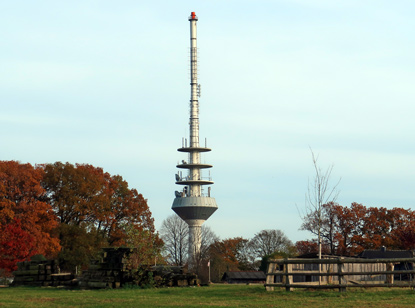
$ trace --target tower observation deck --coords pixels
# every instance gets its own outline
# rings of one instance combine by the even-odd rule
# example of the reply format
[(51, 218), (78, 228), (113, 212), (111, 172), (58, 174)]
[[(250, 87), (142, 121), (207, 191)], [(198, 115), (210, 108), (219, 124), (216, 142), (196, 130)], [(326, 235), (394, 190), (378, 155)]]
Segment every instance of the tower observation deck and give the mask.
[(187, 139), (177, 151), (188, 153), (188, 162), (184, 160), (175, 167), (185, 170), (183, 171), (188, 174), (183, 176), (183, 172), (179, 171), (176, 175), (176, 184), (183, 185), (183, 189), (175, 192), (175, 197), (172, 207), (176, 214), (182, 218), (189, 225), (189, 241), (188, 260), (190, 268), (196, 266), (199, 259), (201, 243), (201, 226), (218, 208), (215, 199), (210, 196), (210, 186), (206, 195), (202, 186), (213, 184), (210, 178), (202, 178), (202, 169), (207, 169), (212, 167), (212, 165), (201, 163), (201, 153), (208, 152), (212, 149), (199, 145), (199, 108), (200, 86), (197, 79), (197, 23), (198, 19), (194, 11), (189, 18), (190, 25), (190, 76), (191, 80), (190, 105), (189, 138), (190, 144), (187, 146)]

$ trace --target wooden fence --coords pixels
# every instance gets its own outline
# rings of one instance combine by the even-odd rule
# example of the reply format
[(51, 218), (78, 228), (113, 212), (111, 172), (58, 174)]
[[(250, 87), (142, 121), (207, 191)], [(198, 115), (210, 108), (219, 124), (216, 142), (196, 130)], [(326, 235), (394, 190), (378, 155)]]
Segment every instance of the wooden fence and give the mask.
[(414, 265), (415, 258), (385, 259), (334, 258), (329, 259), (287, 259), (269, 260), (267, 275), (265, 286), (267, 291), (273, 291), (275, 287), (285, 287), (287, 291), (291, 291), (295, 288), (316, 288), (321, 289), (338, 288), (340, 292), (345, 292), (348, 287), (415, 287), (414, 279), (415, 275)]

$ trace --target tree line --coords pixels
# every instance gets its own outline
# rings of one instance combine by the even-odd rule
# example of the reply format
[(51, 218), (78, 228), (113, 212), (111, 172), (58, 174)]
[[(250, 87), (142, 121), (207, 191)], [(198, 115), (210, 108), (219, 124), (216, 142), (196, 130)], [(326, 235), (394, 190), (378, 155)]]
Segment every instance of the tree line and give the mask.
[[(367, 207), (358, 203), (352, 203), (350, 207), (342, 206), (334, 202), (330, 202), (323, 205), (321, 209), (321, 229), (320, 231), (323, 244), (323, 252), (326, 253), (345, 256), (355, 256), (367, 249), (380, 249), (383, 245), (389, 249), (399, 249), (404, 250), (415, 249), (415, 212), (409, 209), (397, 208), (389, 209), (382, 207)], [(318, 235), (318, 212), (314, 211), (305, 216), (302, 225), (300, 229), (310, 231), (313, 235)], [(301, 241), (296, 243), (299, 254), (315, 252), (318, 243), (312, 241)]]
[[(0, 161), (0, 268), (10, 272), (15, 270), (17, 262), (24, 261), (37, 254), (41, 254), (49, 258), (58, 258), (63, 269), (73, 270), (77, 267), (87, 267), (91, 259), (95, 259), (103, 247), (134, 247), (136, 252), (134, 256), (134, 264), (154, 264), (155, 260), (160, 264), (183, 266), (187, 263), (188, 243), (188, 228), (186, 223), (174, 214), (163, 221), (159, 235), (154, 226), (154, 221), (146, 200), (136, 189), (129, 188), (127, 183), (120, 175), (111, 175), (102, 169), (86, 164), (55, 163), (38, 165), (24, 164), (14, 161)], [(354, 202), (349, 208), (334, 202), (328, 202), (315, 207), (304, 216), (301, 228), (322, 239), (322, 253), (349, 256), (354, 256), (366, 249), (378, 249), (383, 246), (393, 249), (415, 249), (415, 211), (399, 208), (367, 207)], [(276, 229), (259, 231), (250, 239), (239, 237), (220, 239), (208, 226), (202, 226), (202, 245), (199, 260), (199, 274), (206, 277), (209, 263), (212, 281), (219, 281), (225, 271), (240, 270), (265, 270), (267, 258), (288, 257), (318, 252), (318, 243), (314, 240), (299, 241), (294, 245), (282, 231)]]
[(148, 262), (161, 253), (162, 242), (155, 231), (154, 222), (146, 200), (134, 189), (130, 189), (126, 181), (119, 175), (112, 176), (99, 168), (87, 164), (53, 163), (33, 166), (14, 161), (0, 161), (0, 268), (10, 272), (16, 269), (17, 262), (28, 260), (32, 255), (41, 254), (49, 258), (58, 258), (63, 268), (73, 270), (75, 266), (87, 266), (90, 260), (95, 257), (102, 247), (118, 247), (134, 243), (135, 247), (140, 247), (138, 255), (141, 262)]
[[(219, 281), (225, 271), (245, 270), (261, 270), (265, 271), (268, 258), (281, 258), (298, 256), (309, 254), (317, 256), (319, 251), (317, 239), (319, 232), (322, 240), (322, 253), (343, 256), (355, 256), (367, 249), (380, 249), (383, 245), (389, 249), (407, 250), (415, 249), (415, 212), (409, 209), (397, 208), (389, 209), (382, 207), (366, 207), (358, 203), (352, 203), (350, 207), (342, 206), (334, 202), (322, 204), (320, 211), (311, 211), (304, 217), (300, 229), (309, 231), (317, 238), (313, 240), (297, 241), (294, 245), (281, 230), (262, 230), (254, 235), (251, 239), (240, 237), (221, 239), (208, 227), (202, 226), (202, 247), (200, 259), (202, 275), (206, 275), (208, 261), (211, 267), (212, 281)], [(178, 265), (184, 265), (186, 261), (188, 243), (187, 224), (176, 215), (172, 215), (163, 221), (160, 231), (160, 235), (164, 242), (164, 256), (169, 264)]]
[[(212, 282), (217, 282), (221, 280), (224, 272), (229, 271), (265, 270), (265, 266), (266, 260), (270, 257), (287, 257), (296, 255), (296, 248), (284, 233), (280, 230), (262, 230), (254, 235), (251, 239), (240, 237), (221, 239), (207, 226), (202, 225), (202, 237), (201, 252), (197, 262), (198, 264), (197, 272), (206, 282), (209, 269)], [(173, 214), (163, 221), (160, 231), (160, 235), (164, 243), (163, 255), (167, 263), (172, 265), (181, 266), (185, 265), (187, 261), (188, 245), (188, 228), (186, 223), (182, 220), (177, 215)]]

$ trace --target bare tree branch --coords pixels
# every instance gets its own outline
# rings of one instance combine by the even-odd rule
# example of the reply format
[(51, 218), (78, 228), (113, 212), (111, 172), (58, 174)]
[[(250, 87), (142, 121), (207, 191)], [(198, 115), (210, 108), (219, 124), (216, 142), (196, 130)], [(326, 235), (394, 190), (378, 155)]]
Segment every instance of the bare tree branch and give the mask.
[(160, 235), (165, 244), (164, 249), (167, 260), (170, 264), (181, 266), (185, 264), (188, 251), (188, 226), (180, 217), (174, 214), (164, 220), (161, 227), (160, 231)]
[(326, 170), (322, 170), (318, 163), (318, 158), (310, 147), (310, 151), (312, 156), (312, 160), (315, 174), (312, 182), (308, 182), (306, 197), (305, 215), (302, 216), (303, 222), (302, 227), (310, 231), (318, 236), (319, 254), (319, 259), (321, 259), (321, 252), (322, 242), (321, 238), (324, 209), (324, 205), (335, 202), (339, 194), (339, 192), (337, 188), (341, 180), (341, 177), (335, 185), (331, 185), (330, 180), (334, 165), (330, 165)]

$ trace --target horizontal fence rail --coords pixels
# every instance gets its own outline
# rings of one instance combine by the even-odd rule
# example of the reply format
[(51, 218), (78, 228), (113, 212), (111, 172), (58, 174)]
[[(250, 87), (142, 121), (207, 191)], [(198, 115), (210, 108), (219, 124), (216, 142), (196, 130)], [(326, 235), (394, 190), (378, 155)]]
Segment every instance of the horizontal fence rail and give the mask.
[(348, 287), (415, 287), (414, 279), (415, 275), (415, 258), (373, 259), (345, 258), (315, 259), (295, 259), (287, 259), (269, 260), (265, 286), (267, 291), (273, 291), (275, 287), (285, 287), (287, 291), (291, 291), (296, 288), (334, 289), (338, 288), (340, 292), (345, 292)]

